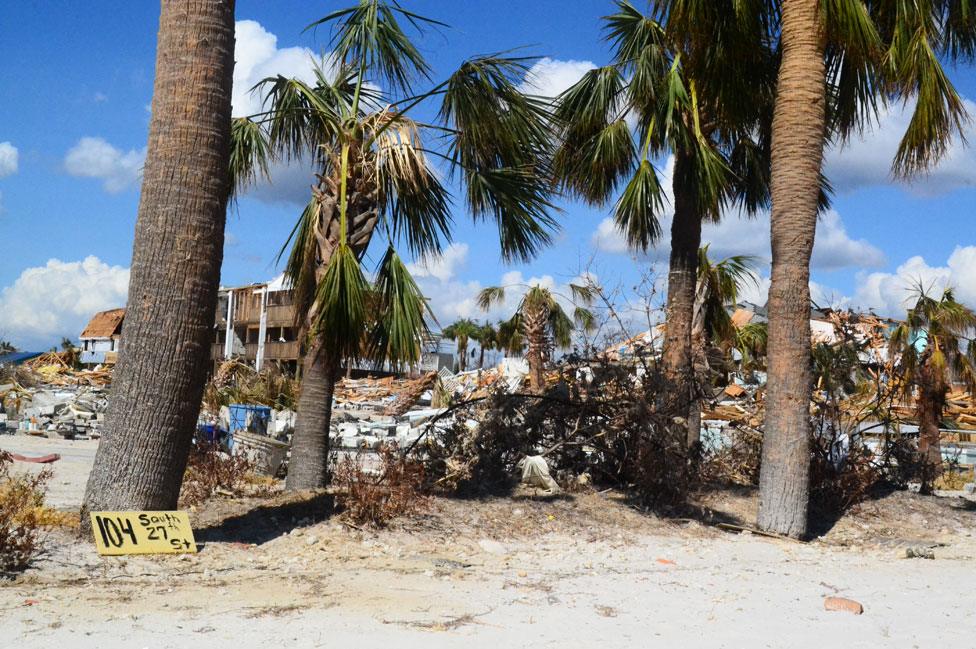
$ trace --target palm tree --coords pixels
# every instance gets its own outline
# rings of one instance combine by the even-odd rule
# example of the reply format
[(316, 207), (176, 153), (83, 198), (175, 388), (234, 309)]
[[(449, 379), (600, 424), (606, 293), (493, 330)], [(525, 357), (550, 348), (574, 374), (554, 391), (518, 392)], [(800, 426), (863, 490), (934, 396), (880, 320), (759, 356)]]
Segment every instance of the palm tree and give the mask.
[[(103, 435), (88, 482), (83, 510), (166, 510), (175, 509), (203, 393), (222, 258), (226, 207), (230, 191), (228, 174), (234, 41), (234, 1), (226, 0), (187, 3), (179, 0), (162, 0), (149, 137), (135, 235), (126, 322)], [(80, 518), (85, 529), (91, 524), (86, 513)]]
[(953, 381), (965, 383), (971, 394), (976, 394), (976, 343), (970, 338), (976, 326), (976, 313), (956, 301), (952, 289), (946, 288), (938, 299), (928, 294), (920, 285), (916, 291), (916, 302), (907, 312), (906, 320), (893, 331), (890, 341), (889, 352), (908, 398), (915, 394), (916, 414), (919, 424), (919, 452), (936, 472), (942, 464), (939, 427), (946, 405), (946, 396)]
[(728, 23), (736, 11), (751, 24), (761, 25), (762, 41), (781, 54), (771, 135), (771, 208), (772, 267), (769, 294), (769, 340), (768, 381), (758, 523), (761, 529), (799, 537), (806, 533), (809, 487), (809, 442), (811, 431), (808, 403), (812, 388), (809, 312), (809, 274), (818, 211), (823, 205), (822, 161), (825, 142), (843, 143), (870, 123), (881, 105), (917, 98), (915, 109), (892, 166), (896, 176), (908, 176), (930, 167), (945, 153), (952, 136), (966, 120), (964, 105), (942, 68), (942, 61), (972, 59), (976, 51), (976, 16), (970, 0), (935, 0), (922, 2), (783, 0), (746, 3), (730, 0), (703, 3), (686, 0), (655, 0), (672, 34), (706, 33)]
[[(478, 298), (479, 306), (486, 311), (496, 304), (504, 302), (506, 289), (518, 286), (526, 290), (510, 322), (510, 328), (519, 330), (527, 344), (527, 356), (531, 392), (540, 393), (544, 390), (544, 367), (554, 347), (565, 348), (571, 344), (573, 331), (577, 328), (588, 330), (594, 326), (594, 315), (584, 306), (591, 303), (595, 293), (591, 287), (570, 284), (571, 296), (563, 296), (539, 285), (515, 285), (507, 287), (490, 287), (482, 290)], [(565, 312), (557, 297), (579, 304), (574, 306), (572, 317)]]
[[(544, 103), (519, 92), (532, 59), (490, 55), (470, 58), (442, 82), (417, 95), (413, 84), (431, 79), (429, 66), (399, 24), (402, 19), (417, 29), (439, 23), (405, 10), (396, 2), (362, 0), (355, 6), (333, 12), (309, 27), (330, 24), (336, 72), (331, 78), (319, 69), (314, 85), (278, 76), (263, 81), (267, 112), (235, 121), (234, 175), (242, 185), (265, 173), (272, 158), (314, 161), (319, 181), (291, 236), (286, 271), (294, 286), (299, 325), (307, 334), (303, 363), (304, 373), (287, 487), (293, 489), (321, 487), (327, 483), (332, 394), (341, 361), (360, 357), (409, 363), (417, 361), (429, 314), (424, 299), (396, 250), (400, 243), (416, 256), (437, 254), (450, 235), (450, 195), (428, 157), (440, 157), (461, 180), (467, 207), (476, 220), (496, 220), (504, 259), (526, 259), (548, 243), (556, 222), (549, 216), (549, 115)], [(382, 234), (385, 248), (372, 290), (360, 266), (375, 234)], [(440, 97), (433, 124), (414, 120), (408, 114)], [(368, 295), (378, 292), (381, 297), (367, 309)]]
[(480, 352), (479, 367), (484, 369), (485, 356), (485, 352), (494, 350), (498, 348), (498, 331), (491, 323), (487, 322), (479, 328), (477, 339), (479, 343)]
[(625, 0), (616, 2), (617, 13), (605, 18), (605, 32), (614, 52), (612, 64), (591, 71), (558, 98), (554, 112), (561, 131), (561, 144), (554, 156), (554, 169), (565, 191), (595, 205), (603, 205), (616, 195), (619, 184), (626, 183), (614, 207), (614, 218), (634, 250), (645, 251), (661, 237), (659, 218), (664, 209), (663, 192), (652, 159), (669, 151), (674, 157), (672, 188), (674, 200), (662, 366), (675, 388), (667, 396), (676, 414), (687, 418), (693, 397), (692, 337), (698, 260), (703, 220), (717, 220), (725, 209), (739, 205), (749, 214), (767, 205), (769, 125), (777, 59), (766, 38), (766, 26), (752, 14), (747, 2), (725, 7), (727, 20), (710, 22), (707, 29), (697, 26), (680, 31), (670, 30), (666, 2), (652, 2), (651, 15), (644, 15)]
[[(757, 282), (756, 266), (758, 262), (756, 258), (744, 255), (731, 256), (714, 263), (708, 256), (709, 245), (699, 248), (697, 268), (697, 282), (692, 331), (693, 365), (698, 376), (695, 383), (706, 383), (709, 369), (707, 349), (712, 345), (724, 345), (728, 349), (740, 343), (740, 333), (732, 321), (729, 310), (737, 304), (739, 292), (748, 284)], [(688, 443), (690, 447), (700, 441), (700, 402), (697, 398), (691, 403), (688, 422)]]
[(870, 122), (880, 104), (917, 98), (914, 113), (892, 164), (897, 176), (913, 175), (938, 161), (966, 117), (963, 103), (943, 70), (941, 59), (971, 58), (976, 50), (976, 18), (968, 0), (938, 0), (931, 2), (859, 2), (825, 3), (818, 0), (781, 0), (780, 35), (782, 55), (772, 133), (772, 266), (769, 296), (769, 371), (758, 524), (762, 529), (798, 536), (806, 533), (807, 517), (810, 423), (807, 394), (811, 393), (809, 306), (809, 270), (817, 219), (818, 190), (816, 180), (821, 172), (825, 140), (841, 142)]
[(442, 330), (442, 335), (448, 339), (456, 341), (457, 345), (459, 362), (458, 368), (461, 373), (466, 370), (467, 349), (469, 339), (478, 340), (482, 328), (474, 321), (465, 318), (456, 321)]

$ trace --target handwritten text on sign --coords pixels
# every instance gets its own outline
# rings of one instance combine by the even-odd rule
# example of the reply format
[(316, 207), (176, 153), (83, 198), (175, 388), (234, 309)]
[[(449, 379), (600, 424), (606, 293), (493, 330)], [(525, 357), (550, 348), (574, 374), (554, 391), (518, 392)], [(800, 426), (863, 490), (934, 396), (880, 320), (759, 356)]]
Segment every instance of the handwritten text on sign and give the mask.
[(146, 512), (91, 512), (93, 532), (98, 553), (102, 555), (111, 555), (197, 552), (197, 550), (188, 516), (185, 512), (167, 511), (150, 511)]

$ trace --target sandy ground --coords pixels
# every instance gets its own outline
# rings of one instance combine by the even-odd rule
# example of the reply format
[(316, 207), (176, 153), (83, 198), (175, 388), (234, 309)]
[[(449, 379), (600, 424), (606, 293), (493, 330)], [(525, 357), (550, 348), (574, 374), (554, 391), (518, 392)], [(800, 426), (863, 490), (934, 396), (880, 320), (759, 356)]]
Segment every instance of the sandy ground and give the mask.
[(0, 435), (0, 450), (34, 457), (55, 453), (60, 455), (62, 459), (52, 464), (44, 465), (14, 462), (14, 470), (36, 473), (46, 468), (52, 469), (53, 475), (49, 482), (46, 501), (49, 506), (60, 509), (77, 509), (80, 505), (98, 444), (98, 440), (81, 440), (73, 441), (23, 435)]
[[(970, 647), (976, 645), (976, 619), (971, 613), (976, 562), (976, 513), (970, 502), (896, 494), (865, 505), (813, 542), (801, 543), (726, 532), (698, 522), (662, 519), (639, 512), (613, 494), (588, 494), (549, 501), (522, 497), (476, 501), (433, 499), (428, 513), (379, 531), (356, 529), (326, 515), (328, 497), (215, 501), (192, 515), (202, 549), (198, 555), (115, 558), (98, 558), (90, 543), (57, 530), (46, 539), (47, 552), (32, 569), (0, 584), (0, 647), (7, 648), (323, 647), (500, 647), (789, 647), (797, 649), (831, 647)], [(866, 607), (863, 616), (824, 611), (823, 599), (831, 594), (856, 599)], [(735, 512), (754, 506), (754, 494), (731, 494), (718, 518), (735, 520)], [(906, 545), (930, 548), (935, 560), (898, 558)]]

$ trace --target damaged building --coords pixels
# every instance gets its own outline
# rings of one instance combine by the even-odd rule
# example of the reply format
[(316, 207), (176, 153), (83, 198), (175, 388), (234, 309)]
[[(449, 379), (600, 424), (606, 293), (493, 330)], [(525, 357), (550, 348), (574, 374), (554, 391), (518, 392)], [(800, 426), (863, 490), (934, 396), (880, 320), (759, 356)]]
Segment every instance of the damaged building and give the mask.
[[(272, 281), (220, 289), (215, 317), (215, 339), (211, 347), (210, 358), (215, 372), (225, 360), (234, 359), (244, 362), (259, 371), (272, 363), (288, 375), (295, 376), (299, 373), (303, 351), (296, 322), (296, 314), (292, 289), (283, 274)], [(433, 333), (422, 345), (421, 360), (418, 365), (407, 369), (407, 375), (418, 376), (431, 371), (453, 367), (455, 350), (453, 343)], [(352, 376), (364, 376), (370, 374), (399, 374), (398, 369), (386, 364), (378, 367), (369, 361), (362, 361), (344, 369)]]
[(80, 335), (80, 363), (87, 366), (104, 365), (110, 365), (116, 362), (120, 346), (121, 335), (125, 312), (125, 308), (117, 308), (97, 313), (93, 316)]

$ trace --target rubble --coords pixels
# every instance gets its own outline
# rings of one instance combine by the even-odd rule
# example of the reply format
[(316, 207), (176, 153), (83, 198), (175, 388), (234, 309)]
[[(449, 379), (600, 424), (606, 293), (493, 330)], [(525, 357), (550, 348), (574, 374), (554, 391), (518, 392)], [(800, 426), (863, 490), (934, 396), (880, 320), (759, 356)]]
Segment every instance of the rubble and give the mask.
[(107, 390), (111, 380), (111, 373), (100, 368), (93, 370), (74, 370), (67, 359), (69, 352), (49, 352), (25, 363), (12, 373), (6, 383), (0, 382), (0, 428), (33, 435), (74, 439), (99, 438), (107, 404)]

